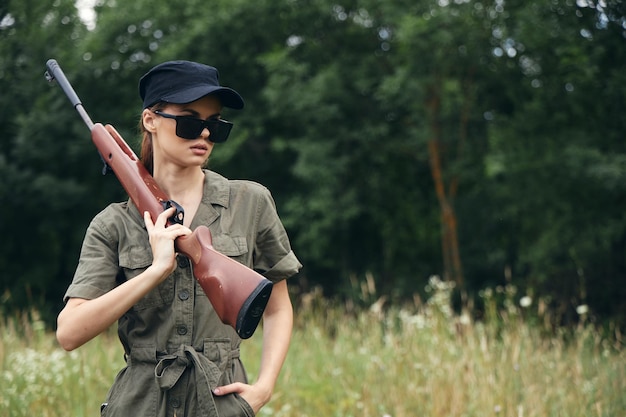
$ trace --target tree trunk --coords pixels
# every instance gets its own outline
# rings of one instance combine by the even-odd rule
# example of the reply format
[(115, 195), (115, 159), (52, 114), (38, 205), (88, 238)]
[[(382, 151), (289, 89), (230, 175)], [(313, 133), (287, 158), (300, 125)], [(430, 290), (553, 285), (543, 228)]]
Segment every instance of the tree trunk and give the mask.
[[(459, 248), (457, 219), (454, 207), (454, 200), (458, 186), (457, 174), (451, 175), (450, 184), (447, 188), (444, 176), (443, 155), (445, 151), (442, 144), (441, 111), (440, 79), (431, 89), (427, 105), (431, 137), (428, 141), (428, 147), (429, 161), (436, 194), (440, 208), (442, 238), (443, 279), (455, 282), (458, 288), (462, 288), (464, 283), (462, 265)], [(461, 146), (464, 138), (460, 138), (459, 149)]]

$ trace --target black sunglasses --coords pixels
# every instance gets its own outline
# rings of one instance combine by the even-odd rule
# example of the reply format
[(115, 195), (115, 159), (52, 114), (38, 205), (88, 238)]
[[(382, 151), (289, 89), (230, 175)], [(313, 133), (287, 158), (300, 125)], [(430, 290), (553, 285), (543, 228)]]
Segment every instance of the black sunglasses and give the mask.
[(234, 123), (232, 123), (222, 119), (214, 118), (206, 120), (199, 119), (192, 116), (174, 115), (162, 112), (158, 110), (153, 112), (162, 117), (176, 120), (176, 135), (184, 139), (194, 140), (200, 136), (205, 127), (209, 130), (210, 134), (208, 140), (215, 143), (221, 143), (227, 140)]

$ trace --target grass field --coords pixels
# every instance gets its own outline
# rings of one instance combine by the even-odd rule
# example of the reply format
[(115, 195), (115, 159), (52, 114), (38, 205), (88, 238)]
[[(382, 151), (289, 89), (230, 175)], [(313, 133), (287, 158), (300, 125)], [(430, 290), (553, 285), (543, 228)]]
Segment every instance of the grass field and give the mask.
[[(260, 416), (336, 417), (497, 416), (535, 417), (544, 416), (626, 417), (626, 357), (619, 334), (603, 338), (593, 327), (584, 324), (575, 329), (553, 330), (544, 325), (536, 302), (505, 303), (505, 310), (491, 309), (481, 323), (470, 319), (468, 314), (453, 314), (449, 306), (449, 288), (433, 280), (431, 301), (419, 306), (382, 308), (382, 300), (359, 312), (314, 296), (307, 297), (297, 304), (296, 321), (291, 348), (272, 401), (260, 412)], [(0, 326), (0, 416), (12, 417), (31, 416), (94, 416), (99, 414), (99, 407), (115, 375), (123, 365), (122, 351), (113, 329), (72, 353), (62, 352), (51, 333), (32, 315), (6, 320)], [(243, 346), (242, 355), (252, 380), (257, 372), (261, 346), (260, 331)], [(487, 292), (484, 296), (488, 307), (492, 296)]]

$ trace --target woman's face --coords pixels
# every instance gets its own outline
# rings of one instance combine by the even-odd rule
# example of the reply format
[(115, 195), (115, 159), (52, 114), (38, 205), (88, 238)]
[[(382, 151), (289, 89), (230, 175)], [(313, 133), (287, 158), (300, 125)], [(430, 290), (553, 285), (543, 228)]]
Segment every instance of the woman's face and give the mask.
[(160, 116), (158, 112), (173, 116), (189, 116), (204, 120), (215, 118), (219, 118), (222, 106), (219, 100), (213, 96), (206, 96), (196, 101), (185, 104), (169, 104), (156, 113), (146, 108), (142, 115), (145, 128), (152, 134), (152, 142), (155, 168), (164, 164), (173, 164), (181, 168), (204, 165), (211, 154), (214, 144), (210, 139), (210, 131), (205, 127), (196, 139), (185, 139), (177, 136), (176, 131), (177, 120), (171, 118)]

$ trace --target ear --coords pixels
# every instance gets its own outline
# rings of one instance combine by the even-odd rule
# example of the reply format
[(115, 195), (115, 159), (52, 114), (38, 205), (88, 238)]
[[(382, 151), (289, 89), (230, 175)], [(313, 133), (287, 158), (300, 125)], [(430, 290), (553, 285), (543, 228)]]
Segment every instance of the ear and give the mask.
[(154, 113), (150, 110), (148, 109), (144, 109), (142, 113), (142, 122), (144, 127), (148, 132), (153, 133), (156, 131), (156, 127), (155, 122), (156, 118)]

